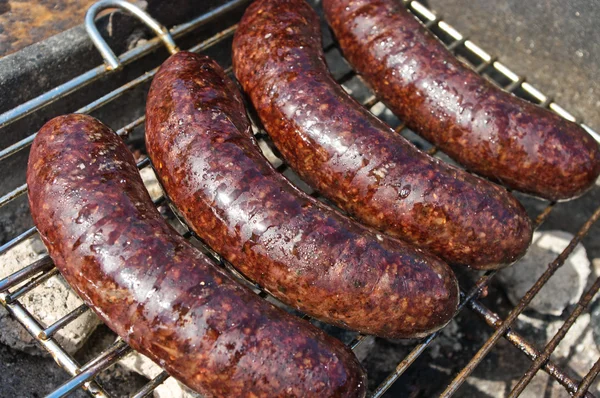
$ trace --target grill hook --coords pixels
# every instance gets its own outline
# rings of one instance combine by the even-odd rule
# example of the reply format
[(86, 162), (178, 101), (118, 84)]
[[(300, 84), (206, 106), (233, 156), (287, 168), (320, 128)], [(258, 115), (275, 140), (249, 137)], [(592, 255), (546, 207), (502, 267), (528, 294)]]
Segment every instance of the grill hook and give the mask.
[(176, 45), (168, 30), (148, 14), (140, 8), (133, 4), (123, 0), (100, 0), (92, 5), (87, 11), (85, 19), (85, 27), (87, 32), (94, 44), (101, 54), (105, 61), (107, 70), (116, 70), (121, 69), (122, 65), (119, 59), (110, 48), (99, 32), (95, 24), (95, 19), (99, 12), (106, 9), (112, 9), (114, 8), (123, 10), (136, 17), (156, 33), (163, 42), (171, 54), (175, 54), (179, 50)]

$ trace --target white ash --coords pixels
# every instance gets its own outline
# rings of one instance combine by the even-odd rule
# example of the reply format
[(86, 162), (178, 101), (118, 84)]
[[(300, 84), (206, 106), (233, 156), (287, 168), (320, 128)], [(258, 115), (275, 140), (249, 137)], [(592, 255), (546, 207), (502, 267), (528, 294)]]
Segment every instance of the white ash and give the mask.
[[(60, 276), (54, 276), (19, 299), (28, 311), (33, 314), (44, 327), (51, 325), (83, 303)], [(39, 238), (35, 237), (27, 240), (16, 246), (0, 257), (0, 277), (3, 278), (25, 267), (45, 255), (45, 249)], [(30, 354), (41, 355), (46, 352), (38, 346), (34, 339), (19, 322), (12, 318), (4, 308), (0, 306), (0, 342), (10, 347)], [(99, 319), (92, 312), (88, 311), (59, 331), (55, 336), (59, 344), (69, 353), (74, 353), (83, 345), (89, 336), (100, 323)]]
[[(557, 347), (553, 353), (553, 358), (561, 358), (556, 361), (562, 363), (568, 361), (569, 368), (580, 376), (583, 377), (600, 357), (600, 352), (594, 342), (592, 327), (590, 327), (591, 317), (589, 313), (584, 313), (578, 317), (574, 324), (573, 324), (564, 338)], [(546, 329), (547, 337), (547, 341), (550, 341), (565, 322), (561, 320), (550, 323)]]
[(160, 185), (152, 167), (148, 166), (140, 169), (140, 174), (145, 185), (152, 199), (155, 200), (163, 195), (163, 191)]
[[(146, 377), (152, 379), (161, 373), (163, 369), (147, 357), (137, 352), (121, 360), (120, 363), (124, 368), (133, 371)], [(169, 378), (154, 390), (154, 398), (201, 398), (201, 395), (194, 392), (170, 376)]]
[[(515, 306), (546, 270), (548, 266), (567, 246), (574, 236), (564, 231), (555, 230), (534, 233), (532, 245), (523, 258), (514, 265), (499, 272), (498, 279), (502, 283), (510, 300)], [(577, 302), (581, 296), (583, 292), (590, 274), (590, 262), (583, 246), (579, 243), (566, 261), (556, 272), (534, 298), (528, 307), (542, 314), (560, 316), (566, 307)]]
[[(477, 391), (479, 396), (489, 398), (505, 398), (508, 392), (507, 389), (506, 382), (502, 380), (498, 381), (494, 380), (489, 380), (477, 377), (470, 375), (466, 380), (466, 384), (470, 386)], [(465, 397), (472, 396), (473, 391), (471, 390), (463, 394), (459, 389), (458, 397)]]

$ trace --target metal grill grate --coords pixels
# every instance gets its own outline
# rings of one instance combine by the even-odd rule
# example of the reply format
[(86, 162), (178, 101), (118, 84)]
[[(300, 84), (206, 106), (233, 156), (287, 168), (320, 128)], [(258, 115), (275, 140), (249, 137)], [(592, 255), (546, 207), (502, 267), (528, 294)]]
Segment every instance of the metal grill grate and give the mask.
[[(600, 278), (585, 292), (558, 332), (541, 351), (513, 329), (515, 321), (547, 281), (564, 262), (600, 216), (599, 207), (584, 224), (565, 250), (550, 264), (545, 272), (504, 320), (477, 300), (495, 275), (495, 271), (486, 272), (471, 286), (462, 286), (460, 306), (457, 313), (467, 307), (482, 318), (492, 328), (493, 333), (467, 365), (456, 376), (442, 394), (446, 398), (455, 392), (502, 336), (531, 359), (531, 366), (511, 392), (511, 396), (516, 396), (526, 387), (538, 370), (542, 369), (565, 388), (568, 393), (577, 397), (592, 396), (587, 390), (600, 371), (600, 358), (582, 380), (574, 380), (556, 364), (548, 359), (577, 318), (581, 315), (600, 287)], [(28, 311), (18, 299), (58, 273), (46, 254), (43, 258), (0, 281), (0, 302), (35, 338), (40, 345), (51, 353), (57, 363), (73, 377), (50, 395), (56, 397), (65, 395), (80, 387), (97, 397), (110, 397), (95, 379), (97, 375), (132, 351), (120, 338), (99, 356), (83, 366), (77, 363), (54, 339), (56, 332), (90, 309), (84, 305), (74, 310), (52, 325), (43, 328), (36, 316)], [(550, 109), (567, 119), (575, 121), (573, 116), (504, 65), (436, 16), (419, 2), (404, 0), (406, 6), (440, 37), (453, 52), (469, 61), (477, 72), (485, 75), (505, 89)], [(111, 66), (101, 65), (15, 108), (0, 115), (0, 129), (35, 112), (157, 49), (161, 46), (160, 38), (155, 38), (121, 55), (118, 63)], [(187, 23), (177, 26), (170, 31), (171, 36), (177, 39), (204, 25), (221, 19), (228, 13), (247, 4), (249, 0), (232, 0), (219, 7)], [(388, 377), (372, 393), (372, 397), (381, 397), (430, 345), (441, 333), (437, 332), (419, 342)], [(89, 113), (102, 107), (134, 88), (151, 80), (156, 72), (155, 68), (76, 111), (80, 113)], [(210, 38), (192, 47), (190, 51), (201, 52), (221, 44), (233, 35), (237, 25), (232, 25)], [(291, 172), (282, 160), (277, 158), (267, 135), (257, 126), (257, 137), (263, 150), (271, 152), (268, 157), (281, 173)], [(0, 151), (0, 161), (28, 147), (32, 143), (35, 133)], [(30, 228), (0, 246), (0, 256), (36, 233), (36, 228)], [(162, 372), (133, 396), (145, 397), (170, 376)], [(24, 184), (0, 198), (0, 207), (25, 194), (27, 189)], [(145, 117), (140, 117), (119, 129), (117, 133), (125, 138), (135, 129), (143, 125)], [(538, 228), (548, 217), (557, 203), (551, 202), (536, 218), (535, 223)], [(382, 106), (372, 95), (361, 102), (369, 109)], [(340, 57), (334, 43), (325, 46), (328, 57)], [(360, 334), (349, 345), (354, 350), (369, 337)], [(345, 85), (356, 76), (353, 72), (347, 72), (337, 80)], [(241, 278), (232, 268), (213, 253), (213, 259)], [(269, 295), (254, 284), (244, 281), (265, 299)], [(581, 125), (599, 142), (600, 136), (587, 125)], [(137, 163), (140, 169), (151, 165), (147, 158)], [(395, 128), (400, 135), (408, 132), (402, 123)], [(163, 196), (154, 201), (157, 206), (165, 204), (167, 199)], [(436, 148), (429, 148), (428, 153), (437, 154)], [(189, 238), (194, 235), (188, 231), (183, 235)]]

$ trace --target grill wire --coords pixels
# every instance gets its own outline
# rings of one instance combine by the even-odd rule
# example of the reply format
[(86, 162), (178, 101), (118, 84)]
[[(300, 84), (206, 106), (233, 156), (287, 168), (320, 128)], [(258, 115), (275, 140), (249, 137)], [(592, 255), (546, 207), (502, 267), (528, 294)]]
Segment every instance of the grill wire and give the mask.
[[(466, 307), (481, 317), (494, 332), (460, 372), (453, 379), (441, 396), (448, 397), (455, 393), (502, 336), (531, 359), (531, 366), (515, 386), (510, 396), (517, 396), (526, 387), (538, 370), (542, 369), (565, 388), (568, 393), (576, 397), (592, 396), (587, 390), (600, 371), (600, 357), (582, 380), (574, 380), (549, 358), (569, 329), (586, 308), (600, 288), (600, 278), (585, 292), (560, 329), (541, 351), (512, 328), (514, 322), (548, 280), (563, 263), (600, 216), (600, 207), (584, 224), (570, 243), (504, 319), (478, 301), (497, 271), (487, 271), (471, 287), (461, 286), (461, 300), (457, 314)], [(35, 316), (26, 309), (18, 299), (58, 273), (47, 254), (42, 258), (0, 281), (0, 302), (54, 358), (57, 363), (73, 377), (48, 396), (56, 397), (63, 396), (80, 387), (96, 397), (111, 397), (95, 379), (97, 375), (133, 351), (119, 338), (100, 355), (83, 366), (77, 363), (54, 339), (56, 332), (89, 310), (84, 304), (48, 327), (43, 327)], [(469, 61), (477, 72), (484, 75), (505, 89), (549, 109), (572, 121), (576, 121), (575, 117), (490, 55), (438, 17), (417, 1), (404, 0), (405, 5), (457, 55)], [(111, 72), (105, 65), (101, 65), (15, 108), (0, 115), (0, 129), (42, 108), (95, 81)], [(381, 397), (441, 333), (437, 332), (420, 341), (395, 369), (372, 393), (371, 397)], [(173, 28), (170, 32), (175, 39), (199, 27), (219, 19), (235, 8), (247, 4), (249, 0), (233, 0), (189, 22)], [(118, 98), (129, 90), (151, 80), (156, 72), (155, 68), (76, 111), (80, 113), (89, 113)], [(156, 38), (121, 55), (121, 64), (131, 63), (160, 47), (160, 40)], [(276, 157), (277, 152), (262, 129), (256, 125), (256, 136), (263, 150), (272, 152), (269, 157), (279, 172), (291, 172), (283, 161)], [(218, 45), (233, 35), (237, 25), (232, 25), (210, 38), (192, 47), (190, 51), (201, 52)], [(215, 261), (230, 271), (262, 297), (267, 298), (269, 294), (245, 279), (216, 254), (205, 248)], [(30, 228), (0, 246), (0, 256), (19, 244), (37, 233), (36, 228)], [(0, 151), (0, 161), (29, 146), (36, 134), (31, 135)], [(136, 398), (147, 396), (170, 376), (163, 371), (135, 394)], [(27, 189), (25, 183), (0, 198), (0, 207), (25, 194)], [(125, 138), (144, 123), (143, 115), (119, 129), (117, 133)], [(548, 217), (557, 203), (550, 202), (534, 221), (537, 229)], [(354, 350), (370, 337), (359, 334), (348, 346)], [(367, 109), (382, 105), (371, 96), (362, 102)], [(349, 71), (337, 80), (342, 84), (347, 83), (357, 75)], [(338, 50), (333, 42), (324, 48), (328, 57)], [(580, 124), (599, 142), (600, 136), (585, 124)], [(145, 158), (138, 163), (139, 169), (150, 167), (149, 159)], [(157, 206), (168, 204), (164, 195), (154, 201)], [(400, 135), (409, 131), (401, 124), (394, 128)], [(198, 240), (188, 229), (184, 236)], [(435, 156), (437, 150), (431, 147), (427, 152)], [(231, 76), (231, 67), (226, 70)], [(308, 192), (317, 197), (316, 192)]]

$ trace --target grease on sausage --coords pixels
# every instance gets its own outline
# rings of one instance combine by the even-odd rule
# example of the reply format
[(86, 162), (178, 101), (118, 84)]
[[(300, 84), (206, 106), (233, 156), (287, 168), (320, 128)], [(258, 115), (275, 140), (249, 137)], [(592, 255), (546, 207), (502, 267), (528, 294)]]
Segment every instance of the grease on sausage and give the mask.
[(431, 251), (450, 263), (481, 269), (496, 268), (510, 264), (523, 254), (531, 241), (532, 231), (531, 223), (521, 204), (502, 188), (422, 153), (350, 97), (329, 73), (324, 59), (318, 16), (304, 0), (258, 0), (249, 7), (241, 20), (233, 41), (233, 65), (236, 76), (249, 96), (266, 130), (284, 157), (303, 179), (354, 217), (368, 225)]
[(469, 169), (518, 190), (552, 200), (568, 199), (581, 195), (594, 183), (600, 172), (600, 153), (597, 142), (580, 126), (556, 114), (510, 94), (497, 87), (458, 60), (397, 0), (322, 0), (325, 13), (346, 58), (388, 107), (410, 127)]
[(163, 187), (186, 221), (200, 237), (244, 274), (264, 287), (281, 300), (321, 320), (343, 327), (391, 338), (424, 336), (438, 329), (450, 320), (458, 305), (458, 287), (453, 272), (442, 261), (403, 242), (375, 233), (301, 192), (271, 166), (261, 153), (253, 135), (240, 92), (216, 62), (193, 53), (180, 52), (167, 59), (154, 78), (147, 101), (146, 140), (148, 151)]
[(30, 154), (27, 177), (30, 206), (34, 222), (56, 265), (66, 280), (107, 325), (134, 348), (163, 366), (168, 372), (191, 388), (207, 397), (365, 397), (365, 373), (351, 351), (341, 343), (311, 325), (276, 308), (236, 282), (166, 224), (152, 202), (143, 184), (131, 153), (116, 134), (97, 120), (85, 115), (68, 115), (53, 119), (44, 125), (35, 139)]

